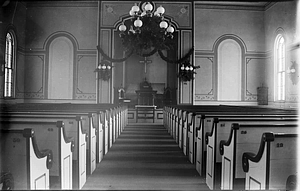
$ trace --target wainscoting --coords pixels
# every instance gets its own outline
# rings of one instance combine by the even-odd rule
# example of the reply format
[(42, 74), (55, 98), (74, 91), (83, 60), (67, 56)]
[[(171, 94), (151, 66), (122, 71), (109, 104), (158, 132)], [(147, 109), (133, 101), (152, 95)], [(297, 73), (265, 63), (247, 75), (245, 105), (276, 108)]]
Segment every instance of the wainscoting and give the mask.
[[(128, 123), (144, 123), (163, 124), (163, 110), (162, 108), (156, 109), (154, 109), (154, 113), (152, 109), (141, 111), (140, 110), (138, 115), (137, 114), (137, 110), (133, 108), (129, 108), (128, 111)], [(137, 120), (137, 116), (140, 116), (138, 118)]]

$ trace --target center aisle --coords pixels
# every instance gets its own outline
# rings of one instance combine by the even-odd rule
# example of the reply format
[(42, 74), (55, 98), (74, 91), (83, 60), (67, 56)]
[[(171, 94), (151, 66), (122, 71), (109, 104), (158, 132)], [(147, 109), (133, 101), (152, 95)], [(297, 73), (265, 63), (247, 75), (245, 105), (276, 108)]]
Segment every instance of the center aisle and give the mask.
[(161, 125), (131, 125), (127, 126), (105, 156), (93, 174), (89, 176), (83, 190), (169, 190), (209, 190), (205, 182), (205, 178), (201, 178), (197, 172), (194, 165), (189, 162), (187, 157), (182, 152), (174, 140), (168, 133), (166, 129)]

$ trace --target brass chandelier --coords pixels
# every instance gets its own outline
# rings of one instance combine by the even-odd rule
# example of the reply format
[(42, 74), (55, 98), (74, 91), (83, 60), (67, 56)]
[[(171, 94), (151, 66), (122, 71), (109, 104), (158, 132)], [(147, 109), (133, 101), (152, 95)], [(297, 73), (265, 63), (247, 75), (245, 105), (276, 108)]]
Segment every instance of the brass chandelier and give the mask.
[(164, 18), (165, 11), (164, 7), (160, 6), (155, 10), (155, 4), (150, 1), (142, 1), (139, 5), (135, 4), (129, 12), (129, 18), (119, 25), (118, 29), (120, 32), (119, 36), (121, 37), (123, 45), (127, 51), (133, 51), (137, 54), (144, 57), (149, 56), (153, 54), (157, 51), (165, 50), (169, 50), (174, 47), (173, 34), (175, 30), (171, 22), (170, 22)]

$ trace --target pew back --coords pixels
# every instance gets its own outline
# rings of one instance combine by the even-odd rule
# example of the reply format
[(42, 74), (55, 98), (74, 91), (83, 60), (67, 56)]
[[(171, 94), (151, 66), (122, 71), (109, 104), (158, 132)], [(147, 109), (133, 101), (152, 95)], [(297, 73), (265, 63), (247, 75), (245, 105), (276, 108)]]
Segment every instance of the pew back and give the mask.
[(11, 129), (9, 130), (16, 129), (16, 130), (23, 129), (32, 128), (37, 136), (36, 140), (39, 148), (43, 150), (44, 149), (50, 149), (53, 154), (53, 164), (49, 174), (52, 177), (58, 177), (52, 180), (59, 180), (54, 184), (58, 184), (59, 189), (72, 189), (72, 152), (74, 147), (74, 143), (70, 139), (66, 137), (66, 134), (64, 129), (64, 125), (62, 121), (47, 122), (43, 121), (26, 121), (16, 118), (11, 118), (8, 120), (3, 121), (1, 118), (1, 128), (4, 129)]
[(49, 189), (49, 168), (51, 168), (52, 162), (52, 155), (51, 150), (40, 151), (37, 145), (34, 132), (32, 129), (14, 130), (8, 130), (0, 129), (1, 137), (1, 150), (2, 170), (5, 172), (11, 172), (14, 180), (14, 189), (19, 190), (45, 189)]
[[(259, 136), (264, 132), (267, 127), (273, 127), (274, 123), (284, 124), (285, 123), (290, 123), (294, 124), (298, 121), (295, 119), (286, 119), (270, 118), (267, 116), (255, 117), (255, 118), (247, 116), (244, 118), (215, 118), (213, 127), (211, 133), (206, 133), (207, 147), (206, 172), (206, 181), (208, 185), (211, 189), (220, 188), (224, 187), (222, 180), (232, 176), (225, 171), (220, 169), (230, 169), (232, 166), (241, 164), (236, 160), (233, 164), (233, 160), (228, 162), (228, 156), (221, 157), (220, 151), (220, 144), (219, 144), (222, 139), (228, 139), (230, 132), (231, 124), (236, 122), (240, 122), (246, 124), (259, 124), (263, 126), (253, 129), (249, 129), (247, 134), (244, 132), (240, 135), (242, 140), (245, 142), (240, 145), (246, 146), (245, 145), (248, 140), (250, 148), (256, 147), (255, 142), (258, 141), (254, 138)], [(242, 169), (237, 166), (236, 169)], [(224, 166), (221, 166), (221, 163), (224, 164)], [(222, 173), (222, 176), (217, 176)], [(252, 134), (254, 136), (248, 136)]]
[(264, 121), (259, 124), (247, 123), (240, 121), (241, 124), (235, 123), (232, 124), (232, 128), (228, 140), (224, 140), (220, 141), (220, 152), (222, 156), (222, 168), (221, 189), (234, 189), (237, 185), (236, 180), (242, 180), (245, 178), (245, 174), (242, 168), (242, 154), (246, 151), (252, 152), (256, 151), (260, 144), (260, 138), (263, 133), (267, 131), (295, 133), (297, 130), (297, 119), (281, 119), (280, 121), (276, 120), (270, 122)]
[[(49, 125), (53, 125), (57, 123), (57, 119), (63, 121), (62, 135), (64, 136), (65, 140), (72, 138), (73, 143), (74, 147), (72, 150), (72, 157), (62, 157), (68, 159), (72, 162), (71, 171), (72, 169), (72, 176), (71, 174), (72, 181), (65, 182), (66, 179), (61, 181), (63, 187), (69, 186), (73, 184), (74, 189), (82, 188), (86, 181), (86, 174), (87, 170), (86, 159), (87, 161), (86, 152), (87, 145), (86, 140), (87, 140), (86, 135), (83, 131), (82, 124), (82, 117), (78, 116), (52, 114), (41, 112), (27, 113), (29, 112), (17, 112), (15, 113), (10, 113), (7, 115), (2, 115), (0, 120), (9, 120), (8, 126), (10, 127), (14, 123), (19, 123), (19, 127), (23, 129), (24, 125), (38, 126), (37, 132), (43, 136), (51, 134), (56, 134), (56, 128), (52, 127), (46, 127)], [(48, 142), (51, 141), (49, 135), (44, 140), (48, 140), (47, 142), (42, 141), (40, 144), (46, 146), (49, 144), (56, 148), (55, 143), (59, 143), (56, 140), (52, 145)], [(56, 164), (51, 170), (51, 176), (58, 176), (59, 168)], [(62, 177), (68, 177), (66, 172), (63, 171)], [(59, 155), (55, 154), (56, 158), (55, 161), (58, 162)], [(40, 124), (44, 124), (43, 126), (39, 126)], [(46, 132), (40, 132), (44, 130)], [(44, 127), (45, 128), (39, 128)]]
[(247, 152), (243, 154), (243, 168), (246, 173), (245, 190), (285, 190), (287, 180), (290, 175), (297, 175), (297, 166), (298, 158), (297, 156), (298, 134), (279, 133), (267, 132), (262, 135), (260, 147), (255, 153)]

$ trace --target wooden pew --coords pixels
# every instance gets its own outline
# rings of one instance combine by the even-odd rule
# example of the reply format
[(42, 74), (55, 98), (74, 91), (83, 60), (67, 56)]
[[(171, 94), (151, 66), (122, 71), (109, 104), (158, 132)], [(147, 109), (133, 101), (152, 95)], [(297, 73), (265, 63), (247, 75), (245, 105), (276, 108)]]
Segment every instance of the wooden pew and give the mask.
[(73, 176), (72, 167), (72, 153), (74, 150), (74, 139), (67, 136), (64, 127), (64, 123), (61, 121), (47, 122), (43, 121), (23, 120), (21, 118), (13, 117), (9, 119), (3, 119), (3, 116), (0, 122), (1, 128), (9, 130), (14, 129), (21, 129), (32, 128), (37, 136), (36, 140), (39, 148), (42, 149), (50, 149), (53, 154), (52, 160), (53, 160), (52, 167), (49, 174), (50, 178), (50, 189), (72, 189), (72, 174)]
[[(33, 110), (23, 111), (24, 114), (37, 115), (41, 114), (45, 116), (50, 116), (60, 118), (60, 116), (68, 116), (73, 117), (80, 116), (81, 120), (82, 129), (86, 135), (86, 165), (87, 169), (86, 170), (86, 174), (89, 175), (96, 169), (96, 128), (94, 124), (95, 119), (92, 119), (97, 117), (96, 114), (89, 112), (85, 112), (73, 110), (71, 111), (65, 110), (61, 110), (57, 109), (56, 111), (54, 110), (47, 110), (43, 108), (38, 108), (40, 109)], [(11, 112), (7, 114), (14, 114)], [(20, 113), (22, 112), (17, 112)]]
[[(127, 107), (123, 106), (118, 106), (111, 104), (74, 104), (75, 107), (81, 106), (82, 107), (89, 111), (96, 111), (105, 112), (107, 117), (108, 122), (107, 124), (108, 126), (103, 125), (108, 128), (106, 132), (108, 136), (106, 140), (108, 140), (108, 144), (104, 144), (104, 146), (107, 145), (107, 148), (105, 148), (104, 154), (106, 154), (113, 144), (122, 130), (120, 126), (125, 126), (124, 124), (120, 125), (125, 120), (120, 117), (122, 111), (127, 111)], [(105, 139), (105, 132), (103, 132)]]
[(246, 151), (253, 152), (251, 151), (256, 151), (260, 140), (260, 136), (266, 131), (293, 133), (297, 132), (297, 119), (278, 119), (278, 121), (275, 120), (273, 123), (264, 122), (260, 124), (255, 124), (247, 123), (240, 121), (241, 124), (233, 123), (231, 129), (230, 134), (227, 140), (221, 140), (219, 149), (222, 156), (222, 169), (221, 184), (221, 188), (226, 190), (231, 189), (244, 189), (244, 185), (245, 175), (242, 168), (242, 154)]
[(50, 149), (44, 150), (39, 150), (36, 139), (35, 133), (33, 129), (13, 130), (7, 130), (1, 129), (0, 132), (1, 140), (0, 138), (1, 146), (1, 164), (3, 172), (11, 172), (14, 182), (14, 189), (19, 190), (49, 189), (49, 169), (51, 169), (52, 163), (52, 153)]
[(245, 152), (242, 157), (243, 165), (244, 172), (246, 173), (245, 188), (243, 189), (250, 190), (286, 190), (286, 183), (289, 177), (298, 173), (297, 164), (299, 160), (297, 156), (298, 134), (279, 133), (267, 132), (262, 135), (259, 148), (256, 152)]
[[(124, 129), (125, 124), (121, 124), (125, 122), (126, 124), (125, 119), (121, 119), (120, 114), (122, 112), (127, 112), (127, 107), (123, 106), (118, 106), (111, 104), (72, 104), (69, 106), (69, 110), (80, 109), (80, 111), (87, 111), (95, 113), (97, 113), (99, 122), (96, 126), (97, 131), (97, 145), (96, 150), (97, 148), (96, 155), (97, 163), (98, 163), (102, 160), (103, 156), (107, 153), (109, 149), (113, 144), (122, 130), (121, 125)], [(125, 116), (124, 113), (123, 116)]]
[[(105, 154), (112, 145), (115, 132), (119, 130), (113, 128), (118, 128), (118, 120), (121, 120), (116, 116), (119, 113), (114, 111), (116, 107), (111, 104), (75, 104), (65, 103), (63, 104), (38, 104), (38, 106), (30, 104), (18, 104), (13, 108), (8, 108), (8, 111), (17, 110), (30, 111), (30, 113), (37, 112), (45, 112), (52, 115), (52, 113), (48, 112), (53, 112), (53, 114), (58, 113), (66, 115), (70, 115), (74, 114), (83, 115), (83, 126), (88, 136), (87, 143), (87, 175), (91, 174), (96, 168), (96, 162), (100, 162)], [(107, 134), (100, 128), (103, 127), (100, 116), (103, 112), (107, 113), (108, 119), (108, 126), (104, 125), (104, 128), (108, 127), (107, 131), (108, 135), (109, 142), (108, 147), (105, 152), (103, 146), (105, 146), (105, 140), (101, 140), (106, 137), (103, 135)], [(88, 117), (87, 120), (86, 115), (93, 115)], [(85, 121), (89, 121), (88, 123)]]
[[(12, 174), (9, 172), (2, 171), (2, 169), (0, 168), (1, 169), (0, 173), (1, 171), (0, 180), (0, 189), (3, 190), (14, 190), (14, 180)], [(1, 162), (1, 158), (0, 156), (0, 160)], [(1, 164), (0, 167), (1, 167), (2, 163), (0, 163)]]
[[(206, 151), (205, 134), (210, 131), (211, 131), (213, 119), (214, 117), (234, 115), (245, 115), (260, 116), (264, 115), (273, 116), (283, 116), (289, 115), (292, 117), (297, 117), (297, 110), (291, 110), (273, 109), (256, 107), (240, 106), (213, 105), (191, 106), (183, 105), (177, 105), (165, 107), (168, 118), (166, 121), (171, 127), (173, 123), (177, 130), (176, 126), (178, 123), (178, 139), (179, 147), (183, 149), (183, 138), (185, 143), (187, 141), (190, 143), (186, 147), (184, 152), (189, 154), (189, 158), (192, 162), (196, 160), (196, 168), (200, 175), (205, 175), (206, 163)], [(188, 125), (187, 129), (189, 132), (188, 136), (182, 137), (184, 125)], [(193, 111), (195, 118), (189, 122), (186, 116)], [(172, 112), (172, 106), (178, 110), (177, 112)], [(171, 117), (171, 115), (178, 115), (178, 117)], [(188, 151), (185, 150), (188, 149)]]
[(36, 112), (35, 114), (26, 112), (18, 112), (12, 113), (1, 114), (2, 119), (6, 118), (10, 120), (16, 119), (18, 120), (37, 121), (35, 122), (42, 121), (46, 122), (46, 121), (54, 123), (58, 120), (64, 121), (64, 126), (66, 137), (74, 137), (74, 146), (72, 158), (73, 159), (72, 164), (73, 168), (72, 169), (73, 179), (72, 181), (73, 185), (73, 189), (81, 189), (86, 181), (86, 173), (87, 169), (86, 164), (86, 145), (87, 135), (83, 131), (82, 119), (80, 116), (60, 115), (49, 114), (41, 112)]
[[(263, 126), (263, 128), (249, 129), (246, 130), (247, 134), (245, 136), (239, 135), (243, 141), (248, 140), (251, 144), (251, 146), (254, 146), (255, 140), (252, 135), (256, 136), (262, 134), (267, 129), (268, 125), (289, 123), (292, 124), (296, 124), (297, 120), (296, 118), (288, 119), (284, 119), (273, 117), (272, 119), (268, 116), (253, 117), (249, 116), (245, 116), (241, 118), (215, 118), (213, 126), (211, 132), (206, 134), (207, 149), (206, 168), (206, 183), (210, 189), (220, 189), (220, 187), (226, 189), (224, 185), (220, 185), (221, 181), (221, 173), (223, 177), (228, 179), (230, 173), (226, 173), (230, 167), (236, 165), (235, 169), (239, 169), (239, 162), (237, 158), (240, 156), (234, 157), (230, 162), (228, 156), (222, 157), (220, 152), (218, 152), (220, 149), (220, 141), (225, 139), (227, 140), (229, 136), (231, 131), (231, 127), (232, 123), (255, 124), (259, 124)], [(271, 132), (272, 130), (276, 131), (272, 125)], [(225, 166), (220, 166), (223, 165), (223, 161)], [(230, 154), (227, 151), (226, 154)], [(220, 169), (225, 169), (223, 171)], [(242, 145), (244, 146), (245, 142)], [(245, 149), (245, 147), (242, 148)], [(221, 160), (224, 159), (224, 161)]]
[[(41, 111), (40, 110), (58, 112), (56, 111), (77, 112), (84, 112), (93, 113), (94, 125), (95, 128), (88, 131), (89, 139), (88, 143), (88, 147), (87, 147), (89, 151), (87, 156), (89, 161), (90, 160), (92, 161), (87, 164), (94, 164), (90, 167), (93, 168), (89, 170), (88, 174), (92, 174), (89, 172), (93, 172), (95, 166), (96, 166), (95, 162), (95, 158), (99, 163), (102, 159), (104, 154), (101, 153), (108, 153), (103, 151), (102, 146), (103, 141), (98, 138), (104, 137), (103, 129), (98, 128), (104, 126), (99, 122), (101, 122), (100, 117), (101, 113), (106, 112), (112, 108), (114, 108), (113, 111), (121, 106), (117, 106), (112, 104), (73, 104), (69, 103), (53, 104), (46, 104), (44, 103), (40, 104), (19, 104), (15, 105), (14, 109), (20, 111), (20, 110)], [(109, 136), (110, 134), (109, 149), (112, 145), (114, 132), (117, 130), (109, 128)], [(117, 128), (118, 121), (110, 120), (109, 127), (113, 127), (115, 122)], [(95, 144), (89, 144), (91, 142), (95, 143), (94, 138), (96, 137), (97, 147), (92, 146)], [(123, 111), (128, 108), (122, 105)], [(96, 136), (92, 133), (95, 131), (97, 133)], [(12, 109), (8, 107), (8, 111)], [(95, 119), (96, 114), (98, 119)], [(94, 148), (97, 148), (95, 153)], [(119, 114), (116, 112), (117, 116)], [(91, 131), (91, 136), (89, 135)], [(95, 154), (96, 153), (96, 157), (94, 157)], [(94, 122), (98, 121), (99, 123)]]
[(174, 116), (175, 114), (174, 118), (175, 118), (174, 122), (175, 124), (174, 123), (175, 132), (175, 136), (174, 138), (177, 144), (178, 143), (179, 145), (179, 122), (181, 119), (181, 113), (178, 112), (181, 111), (177, 108), (175, 108), (175, 112)]
[(270, 117), (283, 118), (298, 118), (298, 114), (293, 114), (287, 113), (289, 114), (279, 113), (274, 112), (274, 113), (266, 111), (254, 112), (249, 112), (245, 111), (241, 112), (228, 111), (226, 112), (196, 112), (195, 115), (195, 119), (198, 125), (194, 126), (195, 130), (194, 129), (196, 140), (196, 144), (194, 152), (195, 152), (196, 160), (196, 169), (199, 173), (202, 177), (202, 175), (206, 175), (206, 159), (207, 153), (206, 155), (207, 149), (205, 135), (209, 132), (211, 132), (213, 124), (214, 118), (245, 118), (245, 116), (254, 117), (266, 116)]

